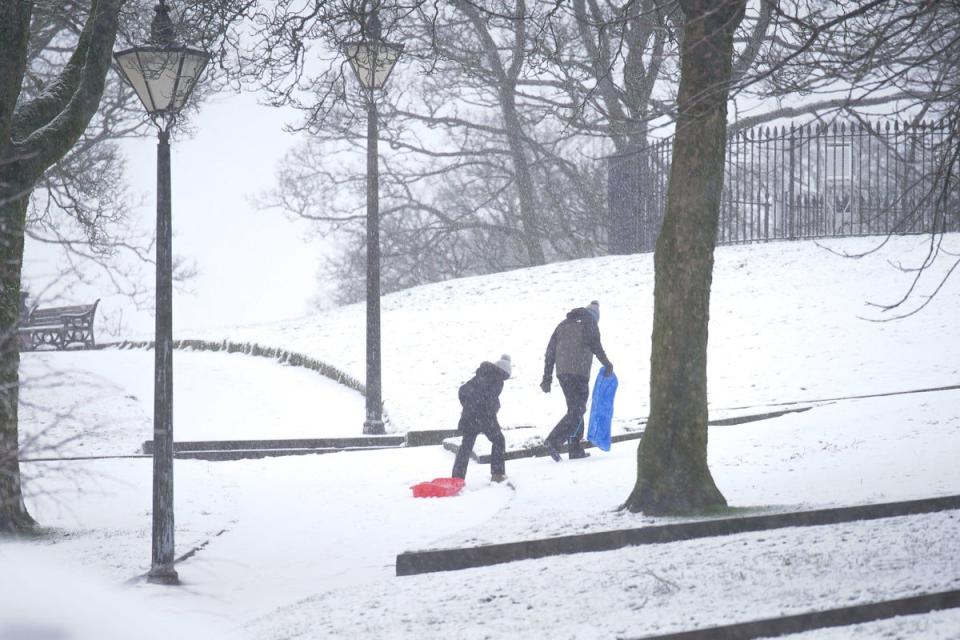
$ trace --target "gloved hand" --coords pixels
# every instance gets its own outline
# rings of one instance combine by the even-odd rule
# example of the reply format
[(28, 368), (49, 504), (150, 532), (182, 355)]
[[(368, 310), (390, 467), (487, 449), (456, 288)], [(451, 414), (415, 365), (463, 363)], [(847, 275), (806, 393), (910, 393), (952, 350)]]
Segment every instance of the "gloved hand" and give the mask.
[(545, 376), (540, 384), (540, 387), (544, 393), (550, 393), (552, 381), (550, 377)]
[(604, 368), (604, 377), (609, 377), (613, 374), (614, 368), (612, 363), (608, 363)]

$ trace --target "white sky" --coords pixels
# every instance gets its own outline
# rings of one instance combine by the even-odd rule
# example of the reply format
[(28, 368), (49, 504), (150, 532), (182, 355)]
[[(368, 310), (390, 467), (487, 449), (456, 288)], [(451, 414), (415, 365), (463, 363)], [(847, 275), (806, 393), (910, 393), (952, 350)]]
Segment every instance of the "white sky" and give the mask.
[[(260, 322), (305, 315), (318, 288), (316, 277), (325, 250), (321, 241), (305, 242), (307, 225), (274, 210), (258, 210), (249, 199), (273, 185), (276, 168), (284, 153), (296, 144), (296, 137), (281, 130), (284, 124), (297, 120), (293, 112), (259, 105), (254, 94), (222, 92), (206, 101), (192, 123), (195, 136), (172, 142), (173, 255), (194, 261), (201, 273), (184, 288), (174, 292), (174, 324), (177, 331)], [(153, 334), (153, 311), (137, 311), (125, 297), (114, 295), (112, 286), (103, 279), (91, 285), (73, 288), (55, 303), (78, 304), (102, 298), (98, 312), (98, 339), (105, 339), (106, 325), (114, 325), (120, 313), (129, 334)], [(132, 213), (137, 227), (151, 233), (154, 228), (156, 188), (156, 136), (150, 136), (121, 143), (127, 162), (127, 180), (133, 192), (141, 196), (144, 204)], [(30, 244), (25, 259), (26, 288), (38, 293), (43, 278), (54, 274), (55, 252)], [(153, 267), (144, 270), (145, 285), (153, 290)]]
[[(196, 294), (175, 293), (174, 324), (179, 328), (194, 328), (268, 320), (303, 315), (316, 287), (316, 272), (322, 255), (319, 246), (304, 242), (305, 225), (292, 221), (278, 211), (258, 210), (249, 199), (273, 185), (277, 164), (285, 152), (295, 144), (295, 137), (282, 131), (282, 126), (296, 116), (290, 112), (258, 105), (253, 94), (221, 93), (205, 103), (195, 121), (195, 137), (176, 142), (172, 150), (174, 238), (174, 255), (196, 259), (201, 274), (189, 286)], [(144, 217), (152, 224), (154, 215), (155, 140), (140, 140), (126, 145), (131, 184), (149, 185), (151, 204)]]

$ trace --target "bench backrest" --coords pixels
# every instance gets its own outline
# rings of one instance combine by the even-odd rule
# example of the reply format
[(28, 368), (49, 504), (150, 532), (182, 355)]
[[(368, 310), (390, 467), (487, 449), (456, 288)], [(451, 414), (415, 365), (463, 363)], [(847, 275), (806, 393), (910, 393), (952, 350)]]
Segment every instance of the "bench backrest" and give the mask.
[(34, 309), (24, 324), (26, 325), (53, 324), (60, 322), (62, 316), (66, 315), (75, 316), (89, 316), (91, 320), (99, 301), (98, 300), (92, 304), (86, 305), (78, 305), (41, 309)]

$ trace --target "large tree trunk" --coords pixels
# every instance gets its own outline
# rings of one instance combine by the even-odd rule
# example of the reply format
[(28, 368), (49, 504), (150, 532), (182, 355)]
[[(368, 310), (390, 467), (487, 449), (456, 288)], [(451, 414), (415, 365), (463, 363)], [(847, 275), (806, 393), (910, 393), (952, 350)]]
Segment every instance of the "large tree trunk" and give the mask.
[(727, 108), (733, 49), (733, 33), (745, 10), (745, 0), (680, 0), (685, 19), (681, 49), (681, 71), (676, 132), (665, 216), (655, 252), (654, 320), (651, 353), (650, 416), (638, 452), (637, 481), (624, 506), (631, 511), (649, 514), (674, 514), (698, 511), (727, 504), (711, 476), (707, 463), (707, 349), (710, 291), (723, 176)]
[(35, 524), (23, 503), (19, 462), (18, 410), (19, 392), (19, 347), (20, 281), (24, 242), (23, 228), (29, 199), (25, 197), (0, 205), (0, 227), (3, 231), (0, 246), (0, 408), (0, 533), (12, 533), (25, 530)]
[(23, 502), (19, 461), (18, 409), (19, 399), (19, 344), (20, 282), (24, 238), (23, 229), (28, 201), (22, 190), (18, 161), (25, 157), (14, 153), (11, 137), (15, 127), (16, 108), (25, 71), (32, 3), (15, 2), (0, 4), (0, 533), (11, 533), (26, 530), (35, 524)]

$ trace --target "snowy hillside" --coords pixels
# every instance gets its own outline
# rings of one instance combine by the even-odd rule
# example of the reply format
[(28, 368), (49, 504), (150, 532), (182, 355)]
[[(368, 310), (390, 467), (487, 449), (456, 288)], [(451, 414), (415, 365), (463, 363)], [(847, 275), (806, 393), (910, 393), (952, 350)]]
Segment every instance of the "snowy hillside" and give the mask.
[[(709, 399), (713, 418), (729, 408), (896, 391), (960, 381), (960, 329), (955, 322), (960, 278), (953, 278), (922, 314), (893, 323), (867, 322), (884, 316), (866, 303), (892, 303), (906, 292), (913, 276), (897, 270), (892, 264), (915, 265), (926, 255), (928, 237), (896, 238), (879, 252), (857, 260), (837, 256), (812, 242), (775, 243), (717, 248), (711, 309), (709, 365)], [(382, 303), (383, 351), (383, 400), (394, 431), (453, 428), (459, 412), (456, 390), (482, 360), (511, 354), (515, 373), (503, 392), (501, 423), (505, 426), (551, 426), (557, 420), (558, 398), (540, 393), (544, 349), (553, 329), (569, 309), (600, 300), (602, 340), (620, 378), (616, 420), (623, 426), (647, 415), (653, 279), (652, 254), (575, 261), (430, 285), (385, 296)], [(351, 305), (281, 326), (265, 325), (192, 337), (253, 342), (307, 353), (364, 380), (365, 306)], [(912, 302), (914, 306), (934, 287), (949, 264), (942, 258), (924, 279)], [(878, 238), (828, 241), (832, 249), (855, 253), (879, 244)], [(950, 236), (945, 245), (960, 245), (959, 236)]]

